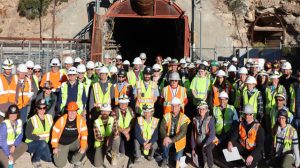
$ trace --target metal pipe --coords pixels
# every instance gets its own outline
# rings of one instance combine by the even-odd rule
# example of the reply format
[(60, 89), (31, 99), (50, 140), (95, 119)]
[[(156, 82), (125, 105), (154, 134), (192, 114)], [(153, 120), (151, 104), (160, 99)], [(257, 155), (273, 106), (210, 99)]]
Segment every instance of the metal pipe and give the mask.
[(200, 9), (199, 12), (200, 16), (199, 14), (200, 20), (200, 25), (199, 28), (200, 26), (199, 39), (200, 37), (199, 41), (200, 55), (200, 59), (202, 59), (202, 0), (199, 1), (199, 5)]

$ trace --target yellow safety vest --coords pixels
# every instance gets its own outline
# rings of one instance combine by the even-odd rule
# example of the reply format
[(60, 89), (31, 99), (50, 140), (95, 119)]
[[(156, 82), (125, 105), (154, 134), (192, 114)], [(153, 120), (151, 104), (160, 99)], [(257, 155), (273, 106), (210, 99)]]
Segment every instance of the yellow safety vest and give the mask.
[(111, 99), (110, 92), (112, 85), (111, 83), (108, 83), (108, 86), (105, 93), (102, 90), (100, 86), (99, 82), (97, 82), (93, 84), (94, 96), (95, 104), (99, 105), (106, 104), (111, 104)]
[[(110, 137), (112, 134), (112, 130), (114, 122), (114, 118), (110, 116), (109, 116), (107, 125), (106, 126), (105, 128), (104, 125), (100, 116), (99, 117), (96, 121), (95, 119), (95, 123), (96, 129), (98, 129), (99, 130), (101, 135), (103, 138)], [(104, 144), (104, 141), (101, 141), (101, 142), (97, 140), (95, 140), (94, 145), (95, 148), (100, 147)]]
[(140, 107), (139, 108), (139, 114), (140, 112), (141, 114), (143, 105), (152, 105), (150, 106), (154, 107), (154, 93), (157, 87), (156, 83), (152, 81), (149, 81), (149, 85), (148, 86), (146, 90), (146, 88), (143, 80), (141, 80), (136, 83), (137, 95), (137, 99), (136, 106)]
[(215, 126), (217, 136), (218, 135), (220, 135), (223, 131), (223, 129), (225, 133), (229, 131), (232, 125), (231, 125), (233, 121), (234, 112), (235, 110), (233, 106), (228, 104), (225, 110), (225, 114), (223, 114), (220, 108), (220, 106), (216, 107), (213, 108), (213, 114), (216, 121)]
[(270, 86), (267, 87), (265, 93), (266, 91), (266, 112), (270, 112), (268, 111), (272, 110), (272, 108), (276, 106), (276, 99), (275, 97), (277, 93), (283, 93), (283, 88), (284, 88), (283, 86), (278, 84), (277, 88), (275, 89), (273, 93), (271, 93), (271, 91)]
[(9, 145), (13, 145), (18, 136), (22, 133), (22, 125), (23, 127), (21, 119), (19, 119), (16, 121), (17, 127), (16, 129), (13, 129), (12, 125), (9, 119), (7, 119), (3, 121), (6, 125), (7, 129), (7, 144)]
[[(53, 124), (53, 120), (52, 115), (48, 114), (45, 114), (45, 128), (43, 125), (38, 115), (37, 114), (30, 118), (29, 122), (31, 121), (32, 124), (34, 129), (32, 133), (42, 138), (46, 138), (46, 140), (44, 141), (48, 142), (49, 140), (51, 129), (51, 128)], [(32, 140), (27, 138), (26, 138), (25, 142), (28, 143), (32, 142)]]
[(254, 115), (256, 119), (257, 111), (258, 103), (257, 101), (260, 91), (257, 90), (249, 99), (248, 94), (248, 90), (246, 89), (244, 89), (243, 94), (243, 102), (244, 106), (250, 104), (248, 105), (252, 105), (254, 109)]
[[(69, 83), (66, 82), (62, 83), (61, 88), (61, 92), (62, 102), (60, 106), (60, 110), (63, 112), (67, 102), (68, 94), (68, 84)], [(77, 100), (76, 102), (79, 108), (78, 110), (78, 114), (81, 114), (83, 110), (83, 104), (82, 99), (84, 87), (82, 83), (80, 82), (78, 82), (77, 85), (78, 85)]]
[[(203, 98), (205, 98), (206, 95), (207, 97), (208, 92), (210, 89), (211, 82), (209, 78), (207, 77), (203, 77), (203, 78), (199, 76), (196, 76), (193, 80), (191, 85), (191, 89), (196, 92), (196, 97), (194, 98), (205, 100), (207, 100)], [(193, 103), (196, 105), (198, 105), (198, 102), (194, 99), (193, 98)]]
[(129, 110), (127, 109), (126, 108), (126, 113), (124, 118), (119, 108), (117, 111), (119, 115), (118, 124), (119, 127), (123, 129), (126, 128), (128, 128), (132, 119), (132, 116)]

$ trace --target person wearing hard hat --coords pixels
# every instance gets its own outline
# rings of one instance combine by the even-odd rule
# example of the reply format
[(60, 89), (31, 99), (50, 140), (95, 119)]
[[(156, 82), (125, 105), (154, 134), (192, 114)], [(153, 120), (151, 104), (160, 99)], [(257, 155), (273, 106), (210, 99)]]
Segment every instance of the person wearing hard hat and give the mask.
[(277, 167), (300, 167), (299, 146), (298, 137), (296, 129), (286, 121), (288, 121), (288, 113), (284, 110), (280, 110), (278, 114), (276, 127), (275, 127), (273, 131), (275, 140), (274, 141), (273, 152), (274, 150), (273, 157), (274, 157), (269, 163), (271, 164), (268, 166)]
[[(256, 88), (261, 92), (264, 104), (266, 104), (266, 89), (270, 82), (269, 79), (269, 75), (265, 70), (262, 70), (258, 73), (257, 78), (257, 83)], [(264, 106), (264, 112), (266, 107), (267, 106)]]
[[(154, 110), (153, 106), (149, 105), (145, 105), (143, 108), (143, 116), (138, 117), (134, 129), (135, 127), (135, 137), (134, 141), (135, 151), (135, 163), (139, 161), (142, 153), (147, 157), (147, 160), (152, 161), (154, 158), (154, 154), (158, 147), (157, 141), (158, 139), (158, 129), (159, 119), (154, 117), (153, 118)], [(141, 149), (142, 147), (142, 151), (141, 153)]]
[[(219, 94), (223, 91), (224, 91), (229, 95), (231, 94), (232, 85), (230, 83), (226, 78), (226, 75), (224, 71), (222, 70), (218, 70), (218, 72), (216, 74), (216, 80), (214, 84), (212, 86), (212, 105), (214, 106), (218, 106), (220, 105), (219, 98)], [(230, 102), (230, 104), (234, 104), (232, 103)], [(231, 96), (228, 97), (232, 98), (231, 97)], [(232, 102), (232, 99), (231, 100)]]
[(126, 61), (123, 61), (123, 66), (122, 66), (125, 71), (128, 72), (129, 72), (130, 66), (130, 62), (128, 60), (124, 60)]
[(236, 76), (237, 71), (236, 67), (234, 65), (230, 65), (227, 72), (228, 72), (228, 76), (227, 80), (232, 84), (236, 81), (237, 74)]
[(182, 83), (180, 75), (178, 72), (178, 64), (179, 66), (178, 60), (174, 58), (175, 59), (172, 59), (170, 60), (168, 65), (169, 67), (168, 66), (168, 70), (164, 75), (163, 80), (161, 84), (161, 87), (164, 87), (170, 84), (169, 77), (171, 73), (175, 72), (179, 74), (180, 79), (179, 81), (181, 86), (182, 84)]
[(41, 160), (48, 162), (52, 162), (52, 158), (48, 143), (49, 142), (50, 134), (51, 129), (53, 124), (53, 120), (52, 115), (46, 113), (47, 108), (46, 101), (45, 99), (41, 99), (37, 101), (37, 102), (35, 110), (35, 115), (32, 116), (28, 121), (26, 127), (25, 134), (26, 138), (25, 143), (27, 143), (28, 147), (28, 152), (32, 154), (31, 162), (35, 168), (40, 168), (41, 166)]
[(216, 78), (216, 73), (217, 73), (219, 68), (219, 64), (216, 60), (212, 60), (210, 63), (210, 72), (209, 76), (210, 76), (212, 82), (214, 82)]
[(56, 122), (53, 127), (51, 135), (51, 143), (53, 150), (53, 159), (56, 167), (63, 168), (66, 164), (68, 160), (71, 151), (73, 151), (70, 164), (74, 164), (74, 167), (79, 167), (83, 164), (81, 162), (87, 149), (87, 142), (88, 132), (87, 128), (86, 121), (82, 116), (77, 113), (77, 111), (79, 108), (76, 102), (69, 102), (66, 109), (67, 113), (60, 117)]
[(142, 70), (146, 67), (145, 62), (146, 64), (147, 57), (145, 53), (140, 53), (139, 58), (140, 58), (142, 62), (141, 69)]
[(228, 74), (228, 67), (229, 63), (226, 61), (224, 61), (220, 68), (222, 70), (227, 74)]
[(20, 113), (18, 106), (14, 104), (13, 104), (9, 106), (7, 111), (5, 120), (1, 123), (0, 128), (0, 167), (8, 168), (8, 163), (9, 161), (15, 163), (19, 157), (20, 157), (26, 152), (28, 147), (27, 147), (26, 143), (22, 143), (23, 135), (23, 124), (21, 120), (19, 119)]
[[(100, 80), (92, 85), (92, 86), (89, 98), (89, 111), (96, 110), (97, 112), (102, 105), (103, 104), (111, 104), (112, 100), (114, 99), (114, 95), (115, 91), (114, 92), (114, 87), (108, 80), (109, 69), (105, 66), (103, 66), (100, 70)], [(96, 117), (100, 114), (98, 113), (92, 113), (96, 115), (94, 117), (98, 118)]]
[(233, 66), (238, 67), (238, 61), (237, 57), (232, 57), (231, 61), (231, 65), (235, 65)]
[(185, 148), (186, 144), (186, 139), (187, 129), (190, 122), (190, 119), (184, 114), (180, 112), (181, 110), (181, 105), (182, 103), (180, 99), (176, 97), (173, 97), (171, 103), (170, 101), (171, 107), (171, 112), (164, 114), (163, 118), (160, 125), (160, 134), (162, 139), (163, 145), (162, 149), (163, 151), (163, 156), (162, 154), (163, 159), (161, 165), (162, 168), (168, 164), (170, 147), (171, 148), (175, 148), (176, 153), (175, 155), (176, 167), (179, 167), (180, 159), (183, 155), (183, 152)]
[(65, 68), (61, 69), (61, 72), (65, 75), (67, 75), (69, 68), (73, 67), (74, 61), (72, 57), (71, 56), (67, 56), (66, 58), (65, 56), (64, 63), (64, 67)]
[(111, 150), (111, 165), (116, 167), (117, 163), (116, 157), (118, 150), (119, 146), (115, 145), (114, 144), (114, 139), (117, 133), (117, 124), (115, 120), (110, 114), (112, 110), (110, 104), (104, 104), (101, 106), (100, 113), (101, 113), (98, 118), (95, 119), (93, 128), (94, 132), (95, 141), (94, 144), (95, 151), (94, 160), (95, 167), (99, 167), (103, 166), (104, 168), (104, 159), (108, 153), (109, 150)]
[(12, 70), (14, 67), (13, 61), (9, 59), (7, 59), (2, 62), (2, 67), (3, 73), (0, 74), (0, 91), (1, 89), (0, 96), (0, 110), (4, 112), (6, 112), (8, 108), (11, 104), (15, 103), (16, 97), (15, 92), (17, 80), (16, 75), (14, 75), (12, 74)]
[(124, 69), (120, 69), (118, 73), (118, 77), (117, 82), (114, 87), (114, 105), (117, 106), (119, 105), (119, 99), (121, 95), (127, 95), (128, 98), (129, 96), (129, 99), (133, 98), (132, 92), (132, 88), (126, 80), (127, 78), (127, 73)]
[(76, 57), (74, 61), (73, 66), (76, 67), (81, 64), (83, 64), (83, 60), (79, 57)]
[(87, 70), (86, 74), (87, 78), (93, 81), (94, 83), (94, 79), (97, 78), (97, 74), (95, 72), (95, 63), (92, 61), (88, 61), (86, 65), (86, 70)]
[[(155, 64), (152, 66), (153, 72), (153, 78), (152, 76), (153, 82), (155, 82), (159, 87), (162, 80), (162, 72), (161, 74), (162, 70), (162, 68), (159, 64)], [(161, 91), (161, 87), (159, 90)]]
[(38, 89), (39, 91), (40, 89), (40, 82), (42, 78), (42, 67), (38, 64), (36, 64), (33, 69), (33, 78), (36, 85)]
[[(53, 119), (54, 118), (55, 118), (57, 114), (57, 108), (56, 110), (57, 104), (57, 96), (51, 91), (52, 89), (52, 85), (51, 81), (48, 81), (44, 83), (43, 87), (41, 92), (37, 95), (36, 100), (38, 100), (44, 99), (47, 106), (46, 113), (51, 115)], [(37, 101), (35, 102), (38, 103)]]
[(231, 93), (234, 100), (234, 106), (237, 111), (240, 111), (240, 103), (242, 94), (244, 89), (246, 89), (246, 85), (245, 82), (247, 78), (248, 72), (248, 71), (245, 67), (241, 67), (238, 72), (239, 78), (239, 79), (234, 82), (232, 86), (232, 93)]
[(279, 83), (284, 86), (284, 87), (286, 91), (286, 103), (288, 104), (292, 104), (291, 99), (294, 100), (294, 97), (291, 97), (291, 95), (290, 88), (293, 83), (297, 82), (297, 77), (296, 79), (293, 75), (292, 77), (292, 67), (290, 63), (289, 62), (285, 62), (281, 67), (281, 69), (283, 72), (283, 73), (279, 79)]
[(237, 147), (238, 151), (245, 161), (239, 164), (242, 164), (238, 166), (245, 166), (251, 168), (253, 168), (257, 166), (258, 162), (262, 159), (262, 155), (264, 146), (264, 141), (265, 137), (264, 134), (264, 130), (261, 125), (256, 119), (255, 121), (254, 114), (255, 114), (254, 109), (252, 105), (245, 105), (244, 108), (243, 112), (243, 117), (240, 122), (238, 127), (232, 134), (230, 141), (228, 142), (227, 149), (231, 152), (233, 147)]
[(215, 125), (215, 129), (217, 138), (218, 138), (220, 143), (217, 147), (217, 151), (221, 153), (224, 148), (226, 148), (228, 142), (231, 136), (232, 131), (235, 129), (238, 124), (239, 120), (239, 117), (236, 110), (233, 105), (229, 105), (228, 102), (229, 97), (227, 93), (224, 91), (222, 91), (219, 96), (220, 105), (218, 106), (214, 106), (213, 109), (213, 116), (216, 120)]
[(120, 95), (118, 107), (115, 107), (112, 112), (112, 116), (113, 116), (117, 124), (117, 131), (116, 136), (114, 140), (115, 143), (118, 148), (121, 155), (125, 155), (125, 153), (129, 153), (132, 152), (132, 144), (131, 137), (133, 133), (134, 125), (136, 117), (135, 113), (129, 105), (130, 101), (127, 95)]
[(159, 65), (160, 67), (160, 72), (164, 72), (162, 71), (164, 70), (162, 65), (163, 61), (163, 59), (161, 55), (157, 55), (155, 61), (155, 63)]
[(77, 112), (84, 117), (85, 117), (86, 113), (85, 106), (86, 108), (87, 98), (83, 83), (79, 82), (77, 79), (78, 73), (76, 68), (75, 67), (71, 67), (68, 71), (68, 81), (62, 83), (59, 93), (58, 100), (59, 110), (59, 114), (62, 115), (65, 113), (65, 109), (69, 102), (76, 102), (78, 106), (78, 108)]
[(192, 124), (191, 145), (192, 151), (191, 153), (193, 158), (194, 158), (196, 154), (203, 157), (201, 158), (202, 162), (200, 167), (207, 167), (212, 168), (214, 163), (213, 151), (214, 147), (218, 144), (218, 138), (217, 140), (214, 124), (215, 122), (214, 117), (209, 115), (209, 110), (208, 105), (205, 101), (201, 101), (197, 107), (197, 111), (199, 115), (195, 116), (193, 119)]
[(179, 81), (181, 80), (178, 72), (172, 72), (171, 74), (170, 72), (169, 78), (170, 84), (163, 88), (161, 96), (161, 100), (163, 103), (163, 114), (170, 113), (172, 109), (171, 106), (171, 102), (174, 97), (177, 97), (180, 101), (181, 112), (184, 113), (184, 108), (185, 106), (188, 102), (186, 90), (187, 89), (179, 85)]
[(186, 73), (185, 69), (186, 65), (186, 61), (183, 57), (181, 60), (180, 58), (179, 64), (180, 62), (179, 71), (181, 75), (185, 75)]
[(153, 108), (159, 94), (158, 87), (155, 82), (152, 81), (151, 78), (153, 72), (151, 67), (150, 66), (146, 66), (143, 71), (143, 80), (141, 80), (136, 83), (136, 87), (134, 89), (134, 93), (136, 101), (135, 108), (135, 110), (138, 115), (142, 115), (142, 107), (145, 105), (151, 105)]
[(254, 77), (257, 77), (259, 71), (258, 67), (259, 68), (258, 62), (255, 61), (251, 63), (250, 68), (249, 74)]
[(114, 86), (116, 84), (118, 79), (117, 76), (118, 72), (118, 68), (116, 66), (112, 66), (110, 70), (110, 80), (109, 78), (110, 84), (111, 82)]
[(78, 80), (79, 82), (83, 84), (86, 96), (87, 97), (88, 97), (89, 89), (91, 85), (92, 81), (92, 80), (87, 77), (86, 74), (86, 66), (84, 64), (80, 64), (77, 66)]
[(67, 76), (64, 73), (60, 72), (59, 67), (60, 69), (60, 63), (59, 59), (55, 58), (53, 58), (50, 64), (51, 68), (50, 72), (48, 72), (45, 74), (44, 74), (40, 83), (40, 87), (44, 87), (43, 86), (46, 81), (51, 81), (53, 86), (53, 87), (52, 91), (58, 94), (59, 88), (61, 87), (61, 83), (66, 81), (67, 80)]
[(133, 66), (133, 70), (129, 70), (127, 74), (128, 82), (132, 87), (136, 87), (135, 86), (138, 80), (139, 81), (143, 79), (143, 74), (141, 68), (142, 62), (140, 58), (138, 57), (136, 57), (133, 62), (134, 68)]
[(112, 64), (112, 59), (110, 54), (106, 53), (104, 56), (104, 66), (106, 66), (110, 71)]
[(116, 66), (118, 70), (122, 69), (123, 68), (123, 64), (122, 57), (121, 55), (117, 55), (115, 59), (116, 59)]
[(262, 95), (260, 91), (255, 87), (257, 83), (256, 79), (252, 76), (248, 76), (245, 83), (246, 85), (246, 89), (244, 89), (242, 94), (240, 108), (241, 109), (240, 114), (242, 114), (242, 110), (243, 110), (245, 106), (249, 104), (253, 106), (254, 110), (254, 118), (261, 122), (264, 115), (263, 108), (264, 110), (264, 107)]
[(25, 64), (27, 68), (28, 71), (26, 75), (28, 79), (29, 78), (31, 80), (31, 84), (33, 89), (34, 95), (33, 97), (35, 97), (37, 93), (39, 90), (39, 84), (38, 79), (39, 78), (35, 77), (34, 72), (34, 66), (35, 66), (33, 62), (29, 60), (29, 62), (28, 60)]

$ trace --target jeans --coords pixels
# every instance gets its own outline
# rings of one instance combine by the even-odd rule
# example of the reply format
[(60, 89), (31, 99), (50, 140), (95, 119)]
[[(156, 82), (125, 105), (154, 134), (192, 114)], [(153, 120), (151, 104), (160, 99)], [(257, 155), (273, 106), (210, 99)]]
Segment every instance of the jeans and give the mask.
[(23, 126), (25, 123), (26, 123), (28, 114), (28, 106), (26, 106), (21, 109), (20, 110), (20, 118), (22, 121)]
[[(141, 152), (142, 154), (143, 150), (141, 146), (143, 146), (143, 144), (140, 144), (137, 139), (134, 140), (135, 152), (135, 157), (137, 158), (141, 157)], [(153, 144), (152, 145), (150, 151), (148, 155), (149, 156), (153, 157), (156, 150), (157, 150), (158, 146), (156, 142)]]
[[(169, 158), (169, 151), (171, 147), (174, 147), (175, 149), (175, 144), (173, 143), (174, 144), (169, 144), (167, 147), (163, 146), (163, 158), (164, 160), (168, 160)], [(175, 158), (176, 162), (177, 160), (178, 162), (183, 155), (183, 151), (185, 150), (180, 150), (182, 151), (176, 152)]]
[(49, 147), (49, 146), (46, 141), (42, 140), (36, 140), (27, 144), (28, 146), (28, 152), (33, 154), (32, 158), (31, 159), (32, 163), (39, 162), (41, 160), (48, 162), (51, 162), (52, 160), (51, 153)]

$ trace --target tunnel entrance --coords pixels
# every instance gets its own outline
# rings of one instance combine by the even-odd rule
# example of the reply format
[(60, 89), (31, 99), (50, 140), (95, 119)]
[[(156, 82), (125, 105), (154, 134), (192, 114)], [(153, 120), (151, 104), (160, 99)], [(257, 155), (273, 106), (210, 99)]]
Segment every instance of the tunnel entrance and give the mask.
[(178, 19), (138, 18), (114, 18), (115, 25), (114, 23), (113, 39), (121, 46), (119, 51), (123, 58), (129, 60), (130, 62), (142, 52), (146, 53), (148, 58), (146, 64), (153, 65), (156, 56), (160, 54), (163, 58), (170, 56), (170, 57), (179, 59), (183, 57), (184, 53), (184, 19)]

